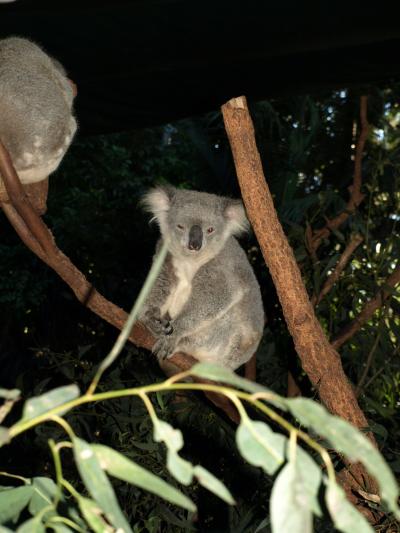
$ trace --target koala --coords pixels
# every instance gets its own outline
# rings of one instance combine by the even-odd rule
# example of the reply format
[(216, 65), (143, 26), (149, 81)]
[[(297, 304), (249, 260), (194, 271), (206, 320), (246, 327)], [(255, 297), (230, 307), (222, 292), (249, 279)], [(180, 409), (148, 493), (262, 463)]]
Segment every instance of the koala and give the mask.
[(264, 324), (264, 313), (260, 288), (248, 259), (235, 237), (246, 231), (249, 226), (242, 202), (211, 194), (168, 187), (151, 189), (143, 198), (144, 207), (151, 212), (160, 229), (161, 237), (157, 245), (158, 250), (163, 242), (167, 243), (168, 253), (161, 271), (141, 311), (140, 321), (148, 327), (157, 340), (153, 349), (165, 373), (171, 375), (179, 370), (168, 362), (168, 357), (179, 351), (188, 353), (200, 361), (213, 363), (234, 370), (249, 360), (256, 350), (262, 336)]
[(72, 109), (76, 89), (74, 85), (67, 77), (64, 69), (60, 63), (46, 54), (38, 45), (26, 39), (17, 37), (11, 37), (0, 40), (0, 138), (10, 155), (22, 184), (40, 182), (56, 170), (69, 146), (76, 131), (77, 125)]

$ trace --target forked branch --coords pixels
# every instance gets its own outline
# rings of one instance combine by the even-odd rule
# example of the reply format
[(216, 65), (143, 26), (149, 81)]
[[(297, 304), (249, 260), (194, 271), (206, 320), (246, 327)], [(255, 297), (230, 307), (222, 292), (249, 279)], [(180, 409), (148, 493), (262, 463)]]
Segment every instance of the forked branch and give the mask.
[[(79, 301), (103, 319), (121, 331), (127, 319), (127, 313), (101, 295), (86, 278), (83, 274), (57, 246), (51, 232), (43, 221), (34, 210), (23, 188), (7, 151), (0, 140), (0, 172), (10, 201), (0, 203), (5, 214), (24, 244), (63, 279), (72, 290)], [(134, 325), (129, 340), (137, 346), (152, 350), (155, 340), (149, 331), (139, 322)], [(236, 422), (239, 420), (236, 409), (225, 397), (212, 393), (206, 393), (210, 400), (225, 412), (229, 418)], [(188, 370), (198, 361), (188, 354), (176, 353), (169, 360), (182, 371)]]

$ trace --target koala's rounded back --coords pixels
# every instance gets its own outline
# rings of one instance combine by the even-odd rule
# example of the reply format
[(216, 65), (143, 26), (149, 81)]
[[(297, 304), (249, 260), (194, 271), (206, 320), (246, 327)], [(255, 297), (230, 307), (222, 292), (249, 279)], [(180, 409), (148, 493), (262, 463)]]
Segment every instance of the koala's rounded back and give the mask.
[[(68, 147), (76, 130), (76, 122), (72, 115), (74, 91), (61, 65), (45, 53), (40, 47), (28, 40), (16, 36), (0, 40), (0, 138), (10, 153), (17, 170), (42, 166), (44, 170), (52, 171)], [(21, 176), (21, 181), (37, 181), (47, 176), (23, 180)]]

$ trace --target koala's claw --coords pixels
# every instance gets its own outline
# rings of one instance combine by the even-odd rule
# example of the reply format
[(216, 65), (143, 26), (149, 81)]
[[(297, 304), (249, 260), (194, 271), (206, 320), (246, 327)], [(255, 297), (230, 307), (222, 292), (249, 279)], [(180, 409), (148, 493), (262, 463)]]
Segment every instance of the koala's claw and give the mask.
[(166, 336), (163, 336), (157, 341), (153, 347), (153, 351), (156, 355), (159, 360), (164, 360), (169, 356), (172, 354), (173, 344), (171, 341), (171, 339)]
[(145, 321), (149, 327), (155, 335), (166, 335), (168, 336), (172, 334), (173, 330), (172, 324), (170, 319), (168, 315), (165, 317), (161, 317), (160, 309), (156, 307), (151, 307), (153, 308), (148, 309), (145, 315)]

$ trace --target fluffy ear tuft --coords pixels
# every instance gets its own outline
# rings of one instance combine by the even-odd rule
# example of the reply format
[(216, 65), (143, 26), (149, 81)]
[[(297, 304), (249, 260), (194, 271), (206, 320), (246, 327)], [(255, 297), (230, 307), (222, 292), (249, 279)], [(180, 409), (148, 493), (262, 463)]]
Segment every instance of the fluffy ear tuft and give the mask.
[(160, 224), (164, 218), (166, 212), (170, 209), (172, 198), (173, 198), (174, 190), (172, 187), (157, 187), (149, 190), (143, 197), (141, 203), (145, 210), (153, 214), (151, 221), (156, 221)]
[(246, 216), (245, 210), (243, 204), (240, 200), (228, 200), (227, 204), (224, 211), (224, 215), (227, 221), (231, 234), (235, 235), (239, 235), (244, 232), (248, 231), (250, 226), (249, 222)]

